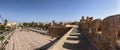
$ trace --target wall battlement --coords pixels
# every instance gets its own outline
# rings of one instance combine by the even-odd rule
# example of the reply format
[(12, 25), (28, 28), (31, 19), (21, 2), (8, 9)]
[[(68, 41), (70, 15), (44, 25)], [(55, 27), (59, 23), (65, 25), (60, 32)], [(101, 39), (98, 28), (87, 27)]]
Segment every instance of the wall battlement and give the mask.
[(83, 32), (85, 36), (96, 46), (98, 50), (120, 50), (120, 14), (115, 15), (109, 16), (103, 19), (104, 20), (98, 19), (94, 19), (93, 21), (93, 17), (87, 17), (85, 20), (84, 17), (83, 15), (82, 18), (79, 23), (79, 29), (82, 34)]

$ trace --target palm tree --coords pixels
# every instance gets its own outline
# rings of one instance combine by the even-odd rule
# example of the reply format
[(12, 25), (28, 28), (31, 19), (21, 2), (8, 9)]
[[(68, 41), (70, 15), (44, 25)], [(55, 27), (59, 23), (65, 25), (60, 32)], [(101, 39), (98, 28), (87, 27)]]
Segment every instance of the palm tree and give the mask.
[[(3, 24), (4, 25), (0, 26), (0, 30), (3, 32), (5, 29), (6, 24), (7, 25), (8, 20), (6, 19), (4, 20), (0, 14), (0, 18), (2, 19), (3, 23)], [(4, 38), (3, 36), (0, 37), (1, 42), (1, 46), (2, 45)]]

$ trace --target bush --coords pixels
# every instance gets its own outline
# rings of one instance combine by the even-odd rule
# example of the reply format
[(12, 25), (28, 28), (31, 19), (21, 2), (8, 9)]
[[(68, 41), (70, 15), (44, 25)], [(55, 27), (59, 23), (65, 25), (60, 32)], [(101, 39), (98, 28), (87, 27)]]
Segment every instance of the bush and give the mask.
[(0, 26), (0, 31), (4, 31), (5, 30), (5, 26)]
[(0, 36), (0, 40), (4, 40), (4, 37), (2, 36)]

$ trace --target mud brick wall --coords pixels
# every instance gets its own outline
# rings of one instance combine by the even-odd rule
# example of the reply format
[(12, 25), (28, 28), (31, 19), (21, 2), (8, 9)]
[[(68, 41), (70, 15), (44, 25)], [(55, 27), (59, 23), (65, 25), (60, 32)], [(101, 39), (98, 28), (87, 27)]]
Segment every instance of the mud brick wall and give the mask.
[(89, 31), (88, 30), (89, 26), (88, 28), (89, 22), (89, 17), (87, 17), (87, 19), (85, 21), (84, 32), (87, 37), (89, 35), (87, 35)]
[(70, 30), (70, 27), (49, 27), (49, 34), (54, 37), (59, 37), (63, 36), (66, 32)]
[(85, 26), (85, 20), (83, 15), (82, 18), (79, 23), (79, 28), (80, 32), (84, 32)]
[(89, 37), (92, 42), (96, 45), (96, 47), (102, 50), (103, 49), (101, 49), (103, 44), (102, 43), (102, 34), (101, 36), (102, 32), (102, 23), (101, 25), (102, 21), (101, 19), (95, 19), (94, 21), (93, 19), (91, 26), (92, 24), (91, 30), (91, 34), (88, 34), (91, 36)]
[[(90, 28), (92, 28), (92, 24), (93, 18), (91, 17), (87, 19), (89, 21), (84, 22), (87, 24), (84, 25), (86, 25), (85, 29), (86, 27), (85, 32), (84, 34), (89, 38), (90, 38), (92, 33), (92, 29)], [(87, 22), (88, 23), (86, 23), (86, 22)]]
[[(85, 36), (96, 46), (98, 50), (120, 50), (120, 14), (115, 15), (109, 16), (102, 20), (100, 19), (91, 20), (90, 17), (86, 17), (88, 18), (83, 20), (85, 21), (83, 24), (80, 20), (79, 29), (80, 27), (80, 32), (84, 33)], [(84, 19), (80, 19), (82, 20)]]
[(108, 41), (105, 43), (108, 43), (108, 47), (111, 47), (111, 49), (119, 49), (120, 50), (120, 44), (119, 46), (120, 42), (120, 15), (112, 15), (114, 16), (110, 16), (104, 19), (102, 25), (103, 23), (103, 30), (102, 28), (103, 35), (105, 39), (106, 40)]

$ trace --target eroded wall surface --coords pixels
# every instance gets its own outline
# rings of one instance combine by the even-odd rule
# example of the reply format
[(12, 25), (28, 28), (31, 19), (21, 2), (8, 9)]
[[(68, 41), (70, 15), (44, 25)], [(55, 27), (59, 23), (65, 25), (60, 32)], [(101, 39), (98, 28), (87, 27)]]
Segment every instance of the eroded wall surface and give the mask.
[(81, 33), (85, 33), (83, 34), (95, 45), (97, 49), (102, 50), (120, 50), (120, 14), (115, 15), (109, 16), (102, 20), (100, 19), (94, 19), (94, 21), (92, 17), (87, 17), (85, 20), (83, 16), (81, 20), (80, 19), (79, 28)]

